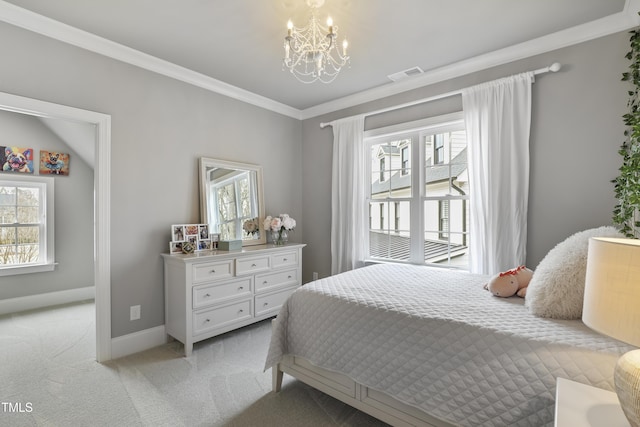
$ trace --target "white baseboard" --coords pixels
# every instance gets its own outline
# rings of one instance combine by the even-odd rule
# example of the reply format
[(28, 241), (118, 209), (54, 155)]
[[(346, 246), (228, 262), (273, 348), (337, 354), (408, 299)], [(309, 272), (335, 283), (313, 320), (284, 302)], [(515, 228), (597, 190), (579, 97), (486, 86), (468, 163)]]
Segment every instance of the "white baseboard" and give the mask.
[(0, 300), (0, 315), (18, 312), (52, 306), (69, 303), (93, 299), (95, 298), (95, 286), (79, 288), (34, 295)]
[(111, 339), (111, 358), (115, 359), (156, 347), (165, 344), (167, 341), (167, 337), (165, 331), (165, 326), (161, 325), (153, 328), (151, 328)]

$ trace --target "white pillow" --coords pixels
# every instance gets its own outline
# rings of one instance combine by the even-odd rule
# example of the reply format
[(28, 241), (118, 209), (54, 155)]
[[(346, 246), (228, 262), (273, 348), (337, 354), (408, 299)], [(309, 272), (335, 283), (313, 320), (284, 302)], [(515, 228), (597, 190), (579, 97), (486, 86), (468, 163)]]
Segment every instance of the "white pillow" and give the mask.
[(526, 291), (525, 305), (535, 316), (558, 319), (580, 319), (582, 315), (588, 246), (589, 237), (624, 237), (616, 228), (608, 226), (578, 232), (552, 248), (536, 268)]

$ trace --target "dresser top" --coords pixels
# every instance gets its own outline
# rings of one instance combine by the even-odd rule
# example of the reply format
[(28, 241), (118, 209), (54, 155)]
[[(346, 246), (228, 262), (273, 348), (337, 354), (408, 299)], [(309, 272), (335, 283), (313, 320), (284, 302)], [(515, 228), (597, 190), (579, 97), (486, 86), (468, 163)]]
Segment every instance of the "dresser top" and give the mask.
[(255, 254), (267, 253), (277, 251), (295, 250), (300, 249), (306, 246), (306, 244), (296, 243), (289, 243), (285, 245), (276, 245), (272, 244), (244, 246), (242, 249), (229, 251), (218, 250), (206, 251), (200, 251), (189, 254), (176, 254), (162, 253), (161, 255), (167, 260), (171, 260), (187, 262), (191, 262), (213, 260), (223, 258), (242, 256), (248, 256)]

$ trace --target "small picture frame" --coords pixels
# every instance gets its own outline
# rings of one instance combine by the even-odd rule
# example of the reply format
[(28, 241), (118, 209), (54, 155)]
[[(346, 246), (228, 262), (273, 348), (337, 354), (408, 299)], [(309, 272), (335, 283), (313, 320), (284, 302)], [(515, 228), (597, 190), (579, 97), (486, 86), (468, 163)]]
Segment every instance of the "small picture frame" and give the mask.
[(68, 153), (52, 152), (53, 151), (40, 150), (39, 173), (41, 175), (49, 174), (58, 175), (69, 175), (69, 170), (70, 156)]
[(218, 248), (218, 242), (220, 237), (220, 233), (210, 233), (209, 224), (175, 224), (171, 226), (171, 240), (169, 243), (169, 254), (187, 253), (210, 250), (214, 250)]
[(211, 250), (217, 250), (218, 248), (220, 237), (220, 233), (211, 233), (210, 236), (211, 246)]
[(185, 226), (183, 225), (173, 225), (172, 224), (171, 229), (172, 242), (181, 242), (185, 241)]
[(173, 241), (169, 243), (169, 253), (172, 254), (178, 254), (182, 253), (182, 246), (183, 242), (173, 242)]
[(4, 172), (27, 173), (32, 174), (34, 173), (33, 158), (33, 149), (31, 148), (18, 147), (14, 146), (0, 146), (0, 171)]
[(208, 240), (210, 239), (209, 228), (208, 224), (199, 224), (198, 227), (198, 231), (199, 239), (204, 240)]

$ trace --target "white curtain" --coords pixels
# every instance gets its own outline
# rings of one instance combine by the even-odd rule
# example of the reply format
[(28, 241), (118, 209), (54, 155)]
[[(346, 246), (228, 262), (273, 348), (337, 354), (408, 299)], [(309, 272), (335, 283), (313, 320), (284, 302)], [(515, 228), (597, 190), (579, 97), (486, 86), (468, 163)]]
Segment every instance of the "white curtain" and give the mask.
[(350, 270), (363, 266), (363, 260), (365, 256), (367, 227), (366, 216), (367, 209), (365, 195), (366, 190), (364, 132), (364, 115), (337, 120), (332, 123), (334, 135), (332, 173), (332, 207), (331, 240), (332, 274)]
[(534, 80), (533, 72), (529, 72), (467, 88), (462, 93), (464, 115), (467, 131), (470, 183), (470, 233), (470, 271), (476, 273), (493, 274), (524, 264), (526, 256), (529, 176), (529, 142), (531, 115), (531, 87)]

